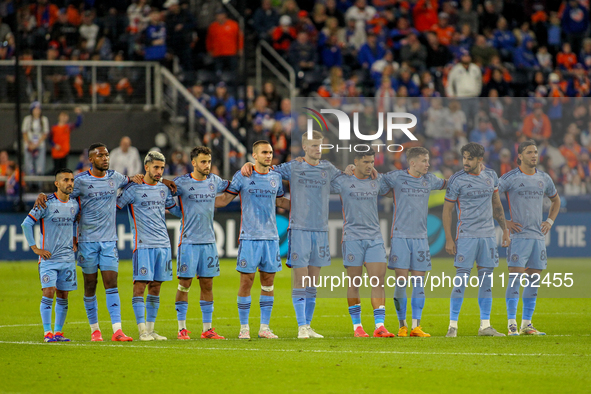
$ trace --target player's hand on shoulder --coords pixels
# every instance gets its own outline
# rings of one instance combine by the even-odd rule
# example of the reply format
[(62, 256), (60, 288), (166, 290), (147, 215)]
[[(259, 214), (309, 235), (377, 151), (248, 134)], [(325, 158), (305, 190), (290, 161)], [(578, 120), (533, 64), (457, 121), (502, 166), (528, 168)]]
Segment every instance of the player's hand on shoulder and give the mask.
[[(349, 176), (352, 176), (354, 172), (355, 166), (354, 164), (349, 164), (345, 169), (344, 173)], [(376, 178), (371, 178), (374, 179)]]
[(300, 163), (303, 163), (304, 162), (304, 158), (302, 157), (298, 157), (294, 159), (296, 161)]
[(162, 178), (162, 183), (167, 186), (170, 190), (172, 194), (176, 194), (177, 192), (177, 186), (174, 181), (172, 181)]
[(135, 183), (137, 184), (141, 184), (143, 183), (144, 175), (142, 174), (137, 174), (132, 177), (130, 177), (130, 180)]
[(374, 168), (373, 168), (370, 177), (371, 175), (371, 179), (373, 180), (377, 179), (379, 174), (377, 170)]
[(39, 255), (41, 257), (46, 260), (50, 258), (51, 258), (51, 254), (49, 251), (42, 249), (37, 248), (37, 246), (32, 246), (31, 248), (35, 254)]
[(454, 240), (452, 239), (448, 240), (446, 240), (446, 244), (445, 248), (448, 254), (453, 255), (457, 254), (456, 253), (456, 245)]
[(252, 174), (254, 166), (254, 164), (250, 162), (246, 162), (242, 167), (241, 170), (241, 174), (246, 177), (250, 177)]
[(522, 225), (519, 224), (510, 220), (506, 220), (506, 225), (508, 230), (513, 234), (518, 233), (522, 231)]
[(44, 209), (48, 206), (46, 206), (47, 197), (44, 193), (40, 193), (37, 198), (35, 202), (34, 208), (39, 209)]

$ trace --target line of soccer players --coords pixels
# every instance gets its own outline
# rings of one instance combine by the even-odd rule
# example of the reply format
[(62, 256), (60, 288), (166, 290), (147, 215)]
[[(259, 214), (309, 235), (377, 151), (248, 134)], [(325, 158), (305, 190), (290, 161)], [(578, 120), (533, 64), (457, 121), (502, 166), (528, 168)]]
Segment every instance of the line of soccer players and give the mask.
[[(503, 230), (502, 246), (508, 246), (508, 265), (512, 278), (506, 292), (509, 335), (542, 335), (531, 324), (537, 293), (529, 279), (523, 293), (523, 321), (517, 331), (516, 314), (521, 280), (546, 269), (545, 236), (559, 212), (560, 200), (550, 177), (536, 168), (538, 152), (534, 141), (526, 141), (519, 146), (519, 167), (498, 179), (495, 172), (482, 166), (484, 147), (471, 142), (461, 149), (464, 168), (446, 181), (429, 173), (429, 151), (422, 147), (407, 150), (408, 169), (378, 175), (374, 168), (374, 152), (356, 153), (354, 163), (343, 173), (321, 157), (322, 134), (314, 130), (310, 139), (307, 133), (301, 138), (305, 157), (272, 168), (273, 149), (266, 140), (253, 144), (254, 164), (248, 162), (229, 182), (211, 173), (211, 150), (199, 146), (190, 153), (194, 171), (169, 182), (162, 179), (165, 163), (164, 155), (150, 151), (144, 161), (146, 174), (130, 178), (109, 169), (109, 153), (103, 144), (92, 144), (88, 151), (92, 169), (73, 178), (71, 170), (60, 170), (56, 175), (57, 192), (48, 197), (42, 194), (22, 226), (32, 250), (39, 255), (39, 268), (43, 294), (41, 310), (46, 342), (70, 341), (61, 333), (67, 312), (67, 292), (76, 289), (75, 251), (84, 276), (85, 304), (93, 341), (103, 341), (98, 322), (96, 287), (100, 268), (113, 329), (112, 341), (132, 341), (121, 329), (120, 302), (117, 287), (118, 259), (115, 228), (116, 208), (127, 209), (133, 235), (133, 307), (141, 341), (167, 340), (154, 330), (160, 299), (161, 282), (171, 281), (173, 273), (169, 238), (165, 221), (165, 210), (181, 218), (181, 233), (177, 261), (178, 289), (175, 302), (180, 340), (190, 339), (186, 324), (189, 291), (194, 277), (199, 279), (203, 328), (201, 338), (223, 339), (212, 326), (213, 302), (213, 278), (221, 274), (212, 221), (215, 208), (225, 206), (239, 194), (241, 203), (241, 222), (237, 269), (241, 278), (237, 301), (240, 323), (239, 338), (250, 338), (249, 318), (252, 288), (257, 269), (261, 275), (259, 338), (277, 338), (269, 326), (274, 300), (274, 275), (282, 269), (275, 213), (278, 206), (290, 211), (288, 264), (293, 270), (292, 300), (298, 326), (298, 338), (323, 338), (312, 327), (320, 269), (331, 264), (328, 237), (329, 194), (336, 193), (341, 197), (344, 216), (342, 254), (349, 278), (361, 277), (365, 265), (369, 276), (379, 280), (372, 284), (371, 297), (375, 326), (374, 337), (395, 337), (385, 327), (385, 276), (388, 268), (395, 270), (397, 279), (411, 276), (412, 336), (429, 337), (419, 326), (425, 301), (423, 276), (431, 269), (427, 229), (429, 191), (447, 188), (443, 217), (447, 251), (455, 256), (456, 278), (451, 297), (448, 337), (455, 337), (466, 282), (475, 261), (478, 269), (481, 322), (478, 336), (505, 336), (490, 326), (492, 270), (499, 265), (493, 217)], [(388, 260), (380, 230), (377, 205), (379, 195), (394, 196), (390, 255)], [(359, 289), (353, 280), (346, 293), (355, 337), (369, 337), (362, 327)], [(399, 322), (398, 336), (408, 336), (406, 287), (396, 287), (394, 300)], [(506, 222), (498, 191), (507, 193), (512, 220)], [(548, 218), (542, 223), (543, 195), (549, 196), (552, 202)], [(41, 221), (41, 249), (36, 246), (32, 228), (37, 221)], [(458, 213), (456, 237), (452, 238), (451, 217), (455, 205)], [(291, 201), (283, 197), (282, 179), (291, 183)], [(54, 330), (51, 325), (53, 296), (57, 294)], [(306, 284), (303, 277), (313, 278)]]

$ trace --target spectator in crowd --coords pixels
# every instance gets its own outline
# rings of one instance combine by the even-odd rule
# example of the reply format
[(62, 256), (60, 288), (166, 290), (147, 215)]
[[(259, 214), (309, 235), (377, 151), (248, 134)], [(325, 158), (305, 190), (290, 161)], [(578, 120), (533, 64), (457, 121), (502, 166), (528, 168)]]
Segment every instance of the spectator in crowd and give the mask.
[(493, 47), (487, 44), (486, 39), (483, 35), (479, 35), (476, 39), (475, 44), (472, 49), (471, 54), (474, 62), (484, 67), (488, 66), (494, 56), (497, 56), (498, 54), (497, 50)]
[(337, 5), (336, 0), (326, 0), (325, 4), (326, 10), (326, 14), (329, 18), (331, 17), (336, 18), (339, 27), (343, 28), (345, 25), (345, 18), (343, 13), (338, 9)]
[(514, 63), (516, 68), (521, 69), (527, 71), (532, 71), (540, 67), (536, 57), (531, 49), (535, 46), (533, 40), (527, 37), (523, 41), (521, 47), (515, 50), (514, 57)]
[(437, 0), (418, 0), (415, 5), (413, 9), (413, 17), (414, 27), (420, 32), (424, 32), (431, 29), (438, 21), (438, 4)]
[(271, 33), (272, 45), (275, 50), (282, 55), (286, 55), (293, 41), (296, 39), (297, 33), (295, 28), (291, 26), (292, 20), (288, 15), (283, 15), (279, 20), (279, 26), (275, 27)]
[(548, 50), (554, 57), (560, 49), (561, 44), (562, 40), (562, 32), (561, 21), (556, 12), (551, 12), (550, 14), (549, 23), (550, 21), (547, 31)]
[[(51, 39), (55, 41), (59, 41), (60, 37), (65, 37), (65, 44), (70, 48), (74, 48), (78, 42), (79, 36), (78, 27), (69, 22), (66, 8), (59, 10), (58, 18), (56, 22), (53, 26), (51, 30)], [(0, 29), (0, 37), (1, 35), (1, 27)]]
[(36, 27), (42, 29), (43, 34), (47, 33), (51, 28), (57, 20), (59, 11), (59, 9), (56, 5), (52, 4), (47, 0), (37, 0), (35, 4), (31, 4), (29, 9), (31, 14), (35, 17)]
[(53, 171), (55, 174), (59, 169), (68, 168), (67, 161), (70, 150), (70, 135), (73, 130), (81, 126), (82, 122), (82, 110), (77, 106), (74, 111), (77, 116), (76, 123), (69, 123), (69, 115), (67, 111), (62, 111), (58, 116), (58, 123), (51, 128), (49, 140), (52, 147), (51, 152), (54, 166)]
[(8, 177), (5, 188), (6, 192), (6, 196), (15, 197), (19, 195), (19, 190), (25, 186), (23, 178), (21, 181), (21, 176), (18, 167), (15, 162), (10, 162), (7, 168), (7, 172), (6, 176)]
[(167, 48), (171, 50), (172, 54), (178, 56), (181, 66), (185, 71), (189, 71), (193, 69), (191, 54), (191, 45), (194, 39), (193, 33), (196, 26), (195, 21), (191, 14), (188, 10), (181, 8), (178, 0), (167, 0), (164, 6), (168, 11), (166, 14), (165, 23), (167, 35), (166, 39), (167, 43)]
[(420, 89), (414, 81), (413, 82), (411, 70), (407, 67), (401, 67), (399, 74), (397, 78), (393, 80), (393, 87), (396, 92), (401, 96), (401, 88), (404, 87), (407, 97), (419, 97), (420, 93)]
[(454, 66), (448, 74), (447, 89), (447, 97), (454, 97), (463, 98), (468, 97), (476, 97), (480, 96), (482, 88), (482, 75), (480, 69), (476, 64), (472, 63), (470, 54), (464, 50), (460, 59), (460, 62)]
[(510, 85), (504, 80), (503, 76), (503, 72), (498, 68), (493, 68), (491, 71), (491, 77), (489, 82), (485, 86), (483, 93), (484, 96), (488, 97), (491, 90), (495, 90), (500, 97), (507, 96), (511, 95)]
[(280, 110), (275, 113), (275, 120), (282, 124), (283, 129), (287, 135), (291, 135), (292, 127), (292, 121), (291, 116), (292, 118), (291, 107), (291, 100), (288, 98), (281, 99)]
[(216, 85), (215, 94), (211, 97), (210, 102), (210, 107), (215, 108), (220, 105), (224, 106), (228, 114), (235, 114), (237, 110), (237, 103), (235, 99), (228, 91), (225, 82), (221, 81)]
[(30, 114), (26, 116), (23, 120), (21, 131), (23, 135), (24, 143), (25, 173), (31, 175), (45, 175), (46, 150), (46, 146), (45, 142), (49, 134), (49, 122), (47, 117), (42, 115), (41, 104), (37, 101), (30, 104)]
[(588, 8), (580, 3), (576, 0), (568, 0), (568, 1), (563, 11), (561, 23), (563, 32), (565, 33), (567, 41), (572, 45), (573, 52), (577, 53), (580, 51), (582, 42), (588, 33), (589, 27), (589, 13)]
[(449, 14), (445, 12), (440, 12), (438, 18), (438, 22), (431, 27), (431, 30), (435, 33), (438, 40), (440, 44), (446, 46), (450, 44), (452, 36), (455, 31), (455, 28), (449, 24)]
[(492, 128), (491, 128), (489, 120), (486, 118), (481, 116), (477, 121), (478, 127), (471, 132), (469, 137), (469, 141), (478, 143), (482, 145), (486, 148), (498, 137)]
[(415, 34), (409, 34), (407, 38), (407, 43), (401, 48), (400, 55), (402, 62), (406, 62), (411, 67), (416, 70), (424, 70), (427, 58), (427, 51), (424, 45), (421, 44), (421, 43)]
[(321, 31), (325, 26), (328, 16), (326, 13), (326, 6), (322, 3), (316, 3), (313, 10), (311, 20), (315, 27), (316, 31)]
[(86, 39), (86, 49), (90, 54), (94, 51), (97, 45), (99, 39), (100, 29), (98, 25), (94, 21), (94, 16), (92, 11), (89, 10), (84, 12), (82, 19), (82, 23), (79, 28), (79, 34), (82, 38)]
[(338, 39), (336, 35), (329, 36), (326, 44), (322, 50), (321, 56), (322, 58), (322, 64), (326, 67), (331, 68), (335, 66), (341, 67), (343, 64), (343, 57), (341, 47), (338, 42)]
[(591, 90), (591, 84), (583, 65), (578, 63), (574, 66), (571, 79), (567, 91), (567, 95), (571, 97), (589, 97)]
[(530, 139), (534, 139), (538, 144), (542, 141), (551, 138), (552, 132), (551, 124), (548, 116), (543, 112), (544, 102), (542, 101), (536, 101), (533, 112), (524, 118), (522, 131), (524, 135)]
[(161, 17), (161, 13), (155, 9), (150, 14), (150, 23), (143, 32), (144, 52), (144, 60), (162, 61), (166, 58), (167, 50), (166, 38), (167, 34), (165, 25)]
[(142, 173), (143, 168), (138, 149), (132, 146), (132, 141), (128, 136), (124, 136), (120, 141), (120, 146), (110, 151), (110, 168), (124, 175), (131, 176)]
[(575, 54), (571, 51), (571, 47), (570, 43), (566, 42), (562, 44), (562, 51), (557, 54), (556, 61), (557, 66), (564, 70), (571, 71), (574, 66), (577, 62), (577, 58)]
[(538, 62), (541, 68), (544, 72), (549, 72), (553, 70), (553, 61), (552, 56), (548, 51), (546, 46), (540, 46), (537, 51), (536, 56)]
[(298, 16), (299, 11), (300, 11), (296, 1), (294, 0), (285, 0), (280, 10), (279, 14), (283, 16), (284, 15), (286, 15), (290, 17), (292, 22), (296, 21)]
[(473, 33), (477, 33), (479, 30), (479, 20), (478, 13), (473, 9), (472, 0), (461, 0), (461, 8), (458, 12), (458, 25), (462, 26), (466, 24), (470, 25), (470, 29)]
[(576, 142), (575, 138), (572, 134), (568, 133), (564, 135), (563, 142), (564, 142), (562, 146), (560, 146), (559, 150), (563, 157), (565, 158), (567, 166), (571, 169), (575, 169), (578, 165), (579, 161), (579, 157), (582, 151), (581, 146)]
[(588, 72), (591, 68), (591, 38), (586, 38), (583, 40), (581, 52), (580, 50), (578, 61), (585, 67), (585, 68)]
[(279, 16), (276, 10), (273, 8), (271, 0), (262, 0), (260, 8), (255, 11), (252, 19), (254, 28), (258, 34), (259, 39), (268, 40), (274, 29), (277, 25), (279, 21)]
[(447, 46), (443, 45), (434, 32), (429, 32), (426, 34), (427, 40), (427, 52), (426, 65), (429, 70), (434, 71), (441, 71), (446, 65), (452, 61), (453, 57)]
[(349, 8), (346, 12), (345, 17), (348, 20), (355, 20), (356, 31), (365, 31), (365, 27), (366, 23), (374, 17), (376, 13), (376, 9), (372, 6), (368, 6), (366, 0), (356, 0), (354, 5)]
[(344, 35), (345, 35), (346, 53), (351, 58), (356, 61), (358, 52), (362, 45), (364, 45), (366, 41), (366, 34), (365, 30), (358, 30), (356, 27), (356, 20), (352, 18), (347, 18), (347, 24)]
[(263, 85), (262, 95), (266, 98), (268, 107), (273, 113), (279, 110), (280, 102), (281, 104), (282, 99), (281, 95), (277, 92), (277, 88), (273, 82), (265, 82)]
[(216, 20), (209, 27), (207, 35), (207, 50), (214, 60), (214, 66), (217, 73), (221, 73), (223, 71), (236, 72), (238, 63), (238, 56), (242, 56), (243, 52), (243, 36), (239, 28), (238, 23), (228, 18), (226, 13), (222, 8), (216, 12)]
[[(0, 176), (7, 176), (8, 172), (8, 166), (10, 163), (8, 152), (6, 150), (2, 150), (1, 152), (0, 150)], [(4, 181), (0, 181), (0, 189), (5, 187), (5, 183)]]
[(305, 72), (313, 70), (317, 63), (318, 58), (317, 51), (314, 45), (309, 42), (308, 32), (302, 31), (298, 33), (296, 41), (290, 46), (288, 57), (289, 62), (294, 68), (299, 79), (303, 78)]
[(494, 30), (497, 26), (498, 21), (500, 17), (500, 14), (496, 8), (494, 2), (491, 0), (486, 0), (484, 3), (484, 8), (480, 16), (479, 25), (480, 31)]
[(374, 62), (384, 57), (385, 51), (383, 44), (379, 43), (376, 35), (371, 31), (367, 36), (367, 43), (362, 46), (359, 51), (358, 58), (359, 64), (366, 70), (370, 70)]

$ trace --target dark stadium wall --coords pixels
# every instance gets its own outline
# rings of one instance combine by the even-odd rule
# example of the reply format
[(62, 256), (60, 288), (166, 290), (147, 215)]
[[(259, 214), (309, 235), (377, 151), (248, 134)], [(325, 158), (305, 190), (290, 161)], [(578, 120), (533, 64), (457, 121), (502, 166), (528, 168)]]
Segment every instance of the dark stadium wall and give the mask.
[[(130, 136), (133, 145), (141, 151), (146, 151), (154, 146), (154, 137), (161, 129), (162, 123), (160, 113), (156, 112), (126, 111), (103, 111), (99, 112), (85, 112), (82, 126), (71, 134), (71, 152), (80, 152), (94, 142), (103, 142), (111, 149), (117, 147), (122, 136)], [(5, 111), (0, 111), (0, 133), (0, 149), (6, 149), (13, 150), (16, 146), (14, 127), (14, 111)], [(43, 110), (43, 115), (47, 116), (51, 126), (57, 123), (59, 111), (49, 110)], [(75, 122), (75, 113), (70, 111), (70, 121)]]

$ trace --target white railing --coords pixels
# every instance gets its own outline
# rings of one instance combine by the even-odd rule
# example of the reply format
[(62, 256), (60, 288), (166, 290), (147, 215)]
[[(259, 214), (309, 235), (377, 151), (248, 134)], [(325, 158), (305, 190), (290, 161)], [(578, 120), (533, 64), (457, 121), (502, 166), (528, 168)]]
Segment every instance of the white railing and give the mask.
[[(29, 92), (20, 92), (30, 99), (22, 104), (28, 106), (31, 99), (66, 108), (89, 104), (90, 109), (94, 111), (100, 109), (121, 108), (121, 103), (111, 102), (118, 82), (110, 77), (111, 68), (127, 67), (133, 74), (130, 79), (131, 85), (136, 92), (141, 85), (144, 92), (143, 96), (135, 95), (130, 97), (131, 101), (128, 105), (135, 105), (147, 110), (154, 108), (160, 109), (161, 96), (159, 79), (161, 66), (158, 62), (106, 61), (60, 61), (38, 60), (20, 60), (21, 75)], [(64, 81), (72, 91), (70, 98), (56, 100), (51, 97), (53, 92), (48, 92), (44, 78), (48, 71), (47, 67), (64, 67), (64, 75), (67, 75), (65, 67), (82, 67), (83, 89), (83, 98), (72, 93), (75, 89), (71, 81)], [(10, 68), (14, 69), (15, 60), (0, 60), (0, 68), (4, 75), (10, 75)], [(108, 98), (97, 91), (98, 83), (108, 82), (111, 86), (111, 93)], [(28, 77), (23, 70), (28, 67), (35, 67)], [(14, 105), (9, 103), (1, 103), (0, 108), (6, 108)], [(99, 77), (99, 71), (103, 71), (103, 75)], [(46, 91), (49, 95), (45, 96)], [(14, 97), (11, 102), (14, 103)]]
[[(223, 175), (225, 179), (230, 179), (231, 175), (230, 160), (229, 152), (231, 146), (240, 154), (238, 158), (240, 165), (244, 164), (247, 152), (245, 147), (221, 122), (182, 85), (174, 75), (164, 67), (160, 68), (161, 86), (162, 109), (168, 112), (172, 120), (186, 120), (188, 124), (188, 130), (189, 144), (194, 145), (196, 140), (197, 132), (197, 126), (196, 112), (205, 118), (205, 134), (209, 137), (214, 129), (221, 133), (223, 138)], [(183, 99), (187, 105), (181, 105), (178, 99)], [(209, 142), (213, 139), (207, 138)]]
[[(256, 87), (260, 93), (262, 90), (262, 65), (266, 66), (287, 89), (292, 103), (296, 94), (296, 76), (293, 67), (282, 57), (277, 52), (273, 47), (264, 40), (260, 40), (256, 49)], [(263, 49), (280, 65), (281, 65), (288, 75), (287, 77), (265, 56), (263, 54)]]

